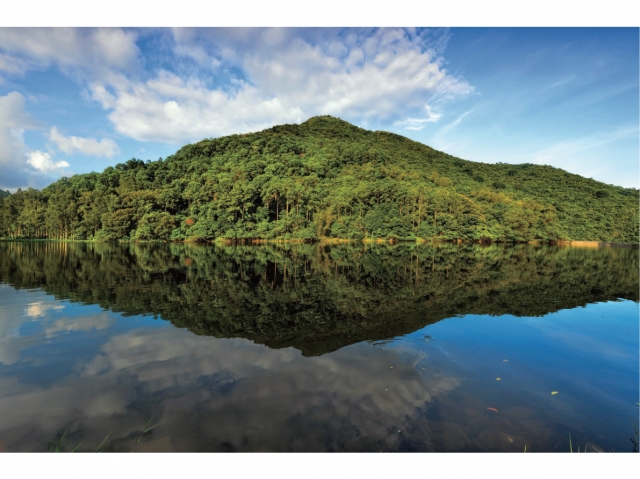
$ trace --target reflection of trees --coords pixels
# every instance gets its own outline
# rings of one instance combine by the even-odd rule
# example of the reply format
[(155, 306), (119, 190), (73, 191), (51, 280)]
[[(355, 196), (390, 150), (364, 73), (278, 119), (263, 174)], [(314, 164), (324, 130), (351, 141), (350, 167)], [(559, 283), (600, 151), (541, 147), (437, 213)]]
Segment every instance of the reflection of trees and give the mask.
[(469, 245), (423, 245), (369, 246), (360, 244), (332, 245), (209, 246), (182, 244), (128, 245), (72, 243), (0, 243), (0, 280), (18, 288), (41, 288), (58, 298), (98, 305), (128, 315), (153, 314), (197, 334), (221, 337), (243, 337), (275, 348), (293, 346), (307, 355), (319, 355), (358, 341), (385, 338), (407, 333), (444, 318), (460, 314), (479, 314), (533, 316), (594, 302), (622, 298), (638, 301), (638, 250), (630, 248), (581, 249), (526, 245), (509, 247)]

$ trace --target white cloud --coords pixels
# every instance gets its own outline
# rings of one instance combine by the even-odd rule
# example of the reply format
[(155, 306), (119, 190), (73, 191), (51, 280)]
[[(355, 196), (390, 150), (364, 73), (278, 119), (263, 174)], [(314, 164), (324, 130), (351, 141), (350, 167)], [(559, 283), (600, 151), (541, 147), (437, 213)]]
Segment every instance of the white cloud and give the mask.
[(69, 73), (87, 73), (99, 77), (108, 76), (111, 70), (136, 70), (139, 51), (136, 44), (137, 34), (133, 31), (111, 28), (98, 29), (76, 28), (1, 28), (0, 33), (0, 72), (21, 73), (34, 68), (45, 68), (54, 63)]
[(61, 173), (61, 170), (70, 166), (68, 162), (62, 160), (58, 161), (54, 161), (48, 153), (36, 150), (30, 153), (29, 153), (27, 162), (34, 168), (46, 174), (53, 173)]
[[(409, 127), (417, 128), (424, 121), (437, 121), (438, 115), (430, 111), (429, 102), (441, 103), (468, 94), (474, 89), (465, 81), (449, 75), (443, 67), (442, 59), (424, 36), (411, 29), (342, 30), (249, 29), (173, 30), (176, 57), (188, 57), (201, 66), (200, 74), (186, 78), (162, 69), (152, 78), (145, 81), (135, 81), (120, 76), (104, 81), (95, 81), (90, 86), (93, 98), (110, 112), (109, 117), (118, 132), (141, 141), (150, 140), (174, 143), (263, 128), (279, 123), (300, 122), (313, 115), (326, 114), (339, 116), (355, 121), (372, 119), (393, 120), (410, 115)], [(222, 68), (227, 81), (213, 89), (207, 82), (211, 75), (219, 73)]]
[(74, 136), (66, 137), (60, 133), (56, 127), (52, 127), (49, 134), (49, 140), (55, 144), (58, 149), (68, 154), (78, 153), (89, 156), (93, 156), (106, 157), (110, 158), (119, 153), (119, 149), (116, 143), (111, 139), (104, 138), (99, 141), (94, 138), (84, 138)]
[(28, 148), (24, 145), (23, 136), (24, 131), (37, 128), (37, 121), (24, 110), (24, 98), (19, 92), (13, 92), (0, 97), (0, 170), (2, 174), (0, 178), (0, 188), (13, 188), (21, 186), (26, 186), (29, 182), (30, 169), (27, 163)]
[[(141, 141), (155, 140), (169, 143), (252, 130), (267, 127), (277, 123), (302, 121), (305, 115), (298, 106), (284, 104), (279, 98), (267, 99), (263, 98), (257, 89), (245, 84), (237, 94), (230, 96), (219, 90), (208, 90), (201, 81), (193, 79), (184, 80), (169, 72), (161, 72), (156, 78), (145, 83), (132, 83), (128, 89), (118, 91), (112, 102), (111, 95), (102, 101), (104, 107), (114, 109), (108, 116), (118, 132)], [(104, 91), (99, 89), (94, 97), (100, 101)]]
[(0, 98), (0, 127), (12, 130), (36, 129), (39, 125), (38, 121), (24, 110), (24, 97), (18, 92), (12, 92)]
[(61, 174), (61, 169), (70, 166), (66, 161), (54, 161), (49, 154), (38, 150), (32, 151), (24, 144), (24, 131), (40, 128), (40, 123), (25, 111), (25, 98), (19, 92), (12, 92), (4, 96), (0, 96), (0, 173), (0, 188), (13, 190), (19, 187), (36, 186), (41, 186), (51, 181), (50, 174)]

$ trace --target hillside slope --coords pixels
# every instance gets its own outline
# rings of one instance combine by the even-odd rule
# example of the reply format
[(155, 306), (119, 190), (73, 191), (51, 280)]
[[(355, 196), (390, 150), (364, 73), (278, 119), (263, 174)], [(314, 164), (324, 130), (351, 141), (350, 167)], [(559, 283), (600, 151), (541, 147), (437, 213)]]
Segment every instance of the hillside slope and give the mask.
[(101, 172), (64, 178), (42, 190), (21, 191), (0, 200), (0, 236), (11, 237), (116, 240), (187, 240), (278, 238), (317, 239), (323, 237), (356, 238), (426, 238), (505, 241), (552, 240), (566, 239), (638, 243), (639, 210), (638, 190), (608, 185), (548, 166), (476, 163), (459, 159), (393, 133), (367, 131), (331, 116), (315, 117), (299, 125), (281, 125), (256, 133), (228, 136), (187, 145), (165, 160), (143, 162), (133, 159)]

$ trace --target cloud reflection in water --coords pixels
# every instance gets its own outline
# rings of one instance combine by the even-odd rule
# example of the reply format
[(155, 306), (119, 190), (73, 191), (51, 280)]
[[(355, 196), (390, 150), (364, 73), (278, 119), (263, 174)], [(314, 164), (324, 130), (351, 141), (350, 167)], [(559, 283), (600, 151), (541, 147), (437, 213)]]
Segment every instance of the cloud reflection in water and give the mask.
[[(148, 413), (162, 423), (147, 440), (140, 443), (139, 450), (255, 450), (272, 451), (305, 450), (398, 450), (403, 432), (433, 397), (456, 387), (460, 380), (429, 370), (416, 369), (415, 364), (425, 356), (423, 352), (404, 348), (375, 348), (365, 343), (350, 346), (330, 355), (306, 358), (292, 348), (273, 350), (243, 339), (218, 339), (195, 336), (184, 330), (163, 328), (154, 330), (138, 329), (110, 337), (89, 361), (79, 361), (69, 375), (47, 388), (34, 383), (25, 384), (15, 378), (0, 378), (0, 408), (3, 417), (0, 434), (9, 450), (43, 450), (59, 431), (68, 427), (78, 440), (97, 445), (108, 431), (113, 431), (109, 447), (115, 450), (128, 450)], [(84, 321), (89, 324), (109, 323), (108, 312)], [(58, 326), (58, 332), (74, 328)]]

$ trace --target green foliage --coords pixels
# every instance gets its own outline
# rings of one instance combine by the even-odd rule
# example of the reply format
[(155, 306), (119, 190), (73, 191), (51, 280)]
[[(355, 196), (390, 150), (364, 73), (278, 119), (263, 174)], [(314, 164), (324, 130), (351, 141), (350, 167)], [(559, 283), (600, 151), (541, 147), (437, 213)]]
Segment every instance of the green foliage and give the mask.
[(280, 125), (261, 132), (205, 140), (185, 146), (168, 158), (150, 162), (133, 159), (98, 173), (63, 178), (40, 191), (31, 189), (0, 197), (0, 237), (61, 239), (209, 241), (217, 239), (294, 239), (310, 241), (325, 238), (435, 238), (446, 240), (523, 242), (533, 240), (554, 241), (560, 239), (639, 243), (639, 190), (611, 186), (548, 166), (533, 165), (485, 164), (462, 160), (392, 133), (367, 131), (331, 116), (314, 117), (299, 125)]

